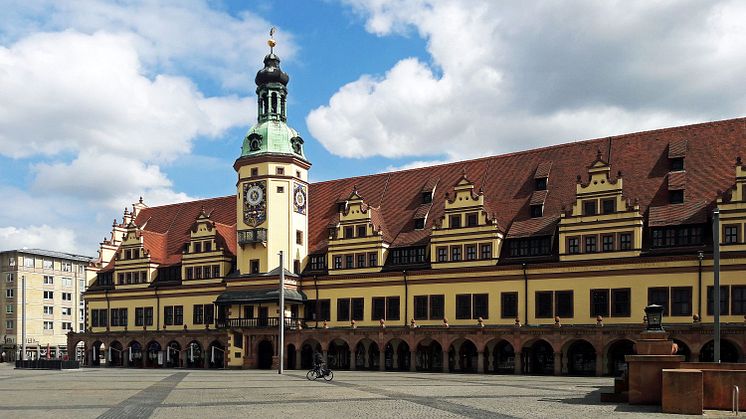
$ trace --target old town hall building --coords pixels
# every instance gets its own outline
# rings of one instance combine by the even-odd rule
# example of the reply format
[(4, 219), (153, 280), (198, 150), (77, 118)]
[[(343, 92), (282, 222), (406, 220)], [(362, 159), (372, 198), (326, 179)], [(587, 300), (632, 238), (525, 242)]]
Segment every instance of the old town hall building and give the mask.
[[(278, 365), (278, 276), (285, 270), (285, 368), (308, 368), (314, 351), (322, 351), (333, 369), (352, 369), (547, 374), (617, 374), (645, 322), (643, 308), (651, 302), (665, 307), (664, 326), (687, 359), (712, 360), (713, 210), (721, 212), (717, 229), (721, 250), (722, 359), (743, 361), (746, 348), (746, 162), (746, 119), (737, 119), (609, 137), (424, 168), (310, 183), (303, 139), (286, 124), (288, 75), (280, 69), (280, 59), (271, 51), (256, 76), (258, 120), (246, 136), (236, 162), (237, 188), (235, 195), (154, 207), (138, 201), (112, 227), (111, 237), (101, 244), (99, 273), (86, 293), (86, 331), (68, 334), (68, 347), (83, 346), (85, 364), (131, 367), (268, 368)], [(278, 252), (284, 253), (285, 266), (279, 266)]]

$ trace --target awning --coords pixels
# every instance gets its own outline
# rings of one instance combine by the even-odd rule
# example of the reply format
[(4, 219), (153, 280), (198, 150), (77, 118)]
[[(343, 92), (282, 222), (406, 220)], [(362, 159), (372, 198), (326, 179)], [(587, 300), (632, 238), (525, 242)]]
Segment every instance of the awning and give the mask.
[[(266, 289), (264, 290), (238, 291), (226, 291), (219, 295), (215, 302), (217, 304), (248, 304), (266, 302), (279, 302), (279, 289)], [(285, 302), (306, 302), (307, 296), (301, 291), (289, 289), (285, 289)]]

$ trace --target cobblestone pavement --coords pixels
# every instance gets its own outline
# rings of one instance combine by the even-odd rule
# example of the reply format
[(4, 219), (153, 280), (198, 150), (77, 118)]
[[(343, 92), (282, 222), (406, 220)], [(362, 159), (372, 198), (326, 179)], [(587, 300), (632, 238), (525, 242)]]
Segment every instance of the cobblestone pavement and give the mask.
[(288, 417), (292, 416), (305, 418), (322, 417), (461, 417), (484, 418), (535, 417), (539, 418), (654, 417), (675, 417), (660, 414), (658, 408), (599, 403), (599, 389), (612, 385), (610, 378), (543, 377), (337, 371), (332, 382), (306, 380), (304, 371), (288, 371), (281, 377), (276, 371), (236, 370), (221, 371), (207, 370), (183, 370), (89, 369), (58, 371), (16, 370), (4, 363), (0, 368), (0, 418), (52, 417), (56, 418), (113, 418)]

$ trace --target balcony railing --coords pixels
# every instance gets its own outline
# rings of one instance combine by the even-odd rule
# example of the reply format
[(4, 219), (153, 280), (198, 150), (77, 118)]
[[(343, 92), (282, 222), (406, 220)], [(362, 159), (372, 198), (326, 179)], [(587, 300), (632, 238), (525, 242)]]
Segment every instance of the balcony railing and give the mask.
[[(279, 326), (279, 317), (266, 317), (264, 318), (239, 318), (219, 320), (215, 323), (218, 328), (275, 328)], [(295, 329), (301, 319), (297, 318), (293, 318), (285, 317), (285, 327), (288, 329)]]
[(256, 229), (244, 230), (240, 230), (237, 232), (238, 240), (239, 245), (250, 244), (263, 243), (267, 243), (267, 229), (263, 228), (258, 228)]

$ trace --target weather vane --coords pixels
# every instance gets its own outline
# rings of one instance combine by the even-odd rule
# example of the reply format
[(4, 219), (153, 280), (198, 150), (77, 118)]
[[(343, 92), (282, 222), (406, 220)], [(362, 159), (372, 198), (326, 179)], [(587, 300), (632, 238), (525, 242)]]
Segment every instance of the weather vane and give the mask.
[(276, 41), (274, 39), (274, 35), (276, 31), (276, 27), (272, 27), (269, 32), (270, 38), (267, 42), (270, 47), (270, 53), (273, 53), (273, 49), (276, 45)]

